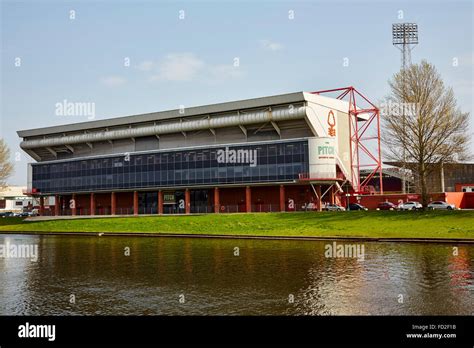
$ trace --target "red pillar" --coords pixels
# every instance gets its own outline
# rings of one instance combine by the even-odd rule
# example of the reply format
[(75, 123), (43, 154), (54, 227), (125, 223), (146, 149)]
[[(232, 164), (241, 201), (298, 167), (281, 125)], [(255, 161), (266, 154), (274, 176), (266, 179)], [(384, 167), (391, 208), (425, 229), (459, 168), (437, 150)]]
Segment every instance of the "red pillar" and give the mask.
[(138, 193), (139, 192), (135, 191), (133, 193), (133, 203), (134, 215), (138, 215), (139, 211), (138, 204)]
[(285, 189), (284, 185), (280, 185), (280, 210), (281, 212), (285, 212)]
[(44, 197), (42, 196), (40, 196), (40, 202), (39, 215), (42, 216), (44, 215)]
[(111, 192), (111, 215), (116, 215), (116, 194), (115, 192)]
[(335, 188), (336, 187), (332, 186), (329, 193), (330, 195), (330, 203), (333, 204), (335, 203)]
[(158, 193), (158, 214), (163, 214), (163, 194), (162, 190), (159, 190)]
[(90, 215), (95, 215), (95, 195), (96, 194), (92, 193), (90, 195)]
[(59, 216), (60, 204), (60, 199), (59, 195), (55, 195), (55, 216)]
[(321, 190), (321, 185), (317, 185), (316, 188), (317, 195), (316, 200), (317, 198), (317, 203), (318, 211), (322, 211), (322, 207)]
[(72, 216), (76, 216), (77, 215), (76, 200), (76, 194), (73, 193), (72, 196), (72, 201), (71, 203), (70, 201), (70, 206), (72, 202), (72, 204), (71, 208), (72, 214)]
[(187, 189), (185, 191), (185, 212), (186, 214), (190, 214), (190, 191), (191, 190)]
[(251, 190), (250, 186), (247, 186), (246, 188), (245, 195), (246, 211), (247, 213), (251, 212)]
[(215, 213), (219, 213), (220, 211), (220, 196), (219, 189), (220, 188), (216, 187), (214, 189), (214, 211)]

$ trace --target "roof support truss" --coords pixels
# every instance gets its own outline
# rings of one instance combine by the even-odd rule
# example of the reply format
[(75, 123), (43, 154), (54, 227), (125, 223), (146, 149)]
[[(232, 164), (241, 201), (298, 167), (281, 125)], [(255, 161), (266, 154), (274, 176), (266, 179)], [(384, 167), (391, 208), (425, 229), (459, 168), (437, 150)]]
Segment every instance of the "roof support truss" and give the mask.
[(34, 159), (39, 162), (41, 161), (41, 157), (33, 150), (32, 149), (28, 149), (24, 151)]
[(65, 144), (65, 147), (72, 153), (74, 153), (74, 149), (71, 145)]
[(47, 150), (56, 158), (57, 158), (57, 152), (55, 151), (50, 147), (46, 147)]
[(276, 123), (277, 122), (271, 121), (271, 123), (275, 130), (281, 138), (281, 131), (279, 127)]
[(239, 125), (239, 127), (242, 131), (245, 136), (247, 137), (247, 130), (245, 126), (241, 125)]

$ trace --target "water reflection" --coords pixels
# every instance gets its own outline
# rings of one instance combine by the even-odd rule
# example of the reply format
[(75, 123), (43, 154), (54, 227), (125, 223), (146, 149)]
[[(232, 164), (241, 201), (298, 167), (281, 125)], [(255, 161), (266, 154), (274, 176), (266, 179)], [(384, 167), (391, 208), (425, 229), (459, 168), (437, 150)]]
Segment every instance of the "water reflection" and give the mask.
[[(0, 259), (0, 314), (55, 315), (87, 315), (134, 314), (195, 315), (200, 314), (279, 315), (422, 314), (473, 314), (473, 259), (474, 245), (458, 245), (458, 256), (453, 255), (453, 245), (427, 244), (365, 243), (365, 261), (345, 258), (324, 258), (324, 242), (232, 240), (176, 238), (80, 237), (0, 235), (0, 244), (9, 243), (39, 244), (40, 253), (38, 262), (22, 259)], [(76, 304), (69, 303), (70, 295), (75, 295)], [(180, 294), (185, 295), (185, 303), (179, 303)], [(239, 256), (234, 255), (234, 247), (239, 247)], [(398, 295), (403, 295), (403, 303), (398, 302)], [(294, 295), (294, 303), (289, 302), (290, 295)]]

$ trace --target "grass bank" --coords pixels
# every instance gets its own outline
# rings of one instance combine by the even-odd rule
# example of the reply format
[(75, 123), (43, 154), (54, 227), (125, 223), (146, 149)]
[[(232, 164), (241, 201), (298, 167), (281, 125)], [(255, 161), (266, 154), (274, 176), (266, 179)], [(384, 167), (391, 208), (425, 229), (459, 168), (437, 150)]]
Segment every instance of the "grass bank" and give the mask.
[(326, 212), (247, 214), (228, 214), (206, 215), (108, 218), (78, 219), (47, 221), (34, 221), (28, 222), (18, 218), (0, 218), (0, 232), (95, 232), (191, 234), (254, 236), (322, 237), (357, 237), (380, 238), (425, 238), (474, 239), (474, 211), (437, 211), (415, 212), (375, 211), (361, 212)]

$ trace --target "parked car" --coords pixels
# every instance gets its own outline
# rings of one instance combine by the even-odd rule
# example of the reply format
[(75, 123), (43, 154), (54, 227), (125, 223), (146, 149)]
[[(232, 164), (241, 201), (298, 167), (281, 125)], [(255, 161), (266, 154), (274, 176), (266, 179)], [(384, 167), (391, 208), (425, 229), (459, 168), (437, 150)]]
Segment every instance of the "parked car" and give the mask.
[(349, 209), (347, 210), (361, 210), (366, 211), (369, 209), (364, 206), (358, 203), (350, 203), (349, 205)]
[(345, 208), (336, 204), (332, 204), (328, 203), (324, 206), (324, 210), (329, 211), (345, 211)]
[(0, 212), (0, 217), (12, 217), (14, 215), (13, 212)]
[(316, 210), (317, 207), (316, 204), (312, 203), (304, 203), (306, 204), (302, 205), (302, 209), (306, 211), (311, 210)]
[(446, 202), (442, 201), (436, 201), (429, 203), (427, 206), (428, 209), (433, 210), (437, 209), (444, 210), (452, 210), (456, 209), (456, 206), (454, 204), (450, 204)]
[(413, 210), (419, 210), (423, 208), (422, 204), (421, 204), (418, 202), (408, 201), (410, 202), (406, 202), (399, 204), (398, 209), (398, 210), (402, 211)]
[(394, 204), (390, 202), (380, 202), (378, 205), (377, 210), (396, 210), (397, 208), (398, 207)]

